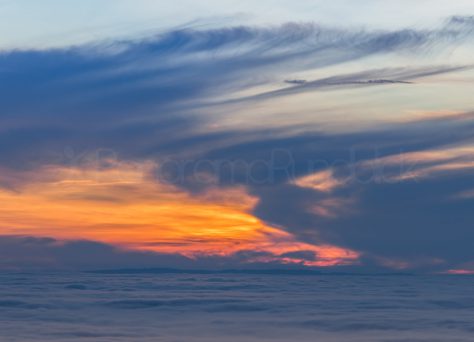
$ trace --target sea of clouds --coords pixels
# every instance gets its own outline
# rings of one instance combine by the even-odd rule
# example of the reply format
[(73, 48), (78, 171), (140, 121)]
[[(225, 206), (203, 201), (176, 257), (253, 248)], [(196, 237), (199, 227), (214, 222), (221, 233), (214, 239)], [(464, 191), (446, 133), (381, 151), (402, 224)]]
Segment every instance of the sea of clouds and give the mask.
[(19, 273), (0, 275), (0, 341), (114, 341), (218, 342), (243, 341), (308, 341), (333, 342), (350, 341), (367, 342), (376, 341), (399, 342), (463, 342), (472, 341), (474, 326), (472, 315), (474, 307), (474, 290), (471, 276), (418, 276), (400, 275), (378, 276), (346, 275), (174, 274), (119, 273), (115, 274), (90, 273)]

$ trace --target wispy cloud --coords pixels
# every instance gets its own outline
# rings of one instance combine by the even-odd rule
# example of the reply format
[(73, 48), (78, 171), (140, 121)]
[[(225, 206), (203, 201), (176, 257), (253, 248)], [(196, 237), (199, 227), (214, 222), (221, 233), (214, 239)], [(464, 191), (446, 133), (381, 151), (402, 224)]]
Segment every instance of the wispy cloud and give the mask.
[[(270, 27), (238, 27), (209, 30), (176, 30), (143, 40), (92, 44), (68, 49), (5, 51), (0, 55), (0, 93), (0, 154), (2, 195), (17, 200), (37, 200), (27, 205), (34, 208), (42, 201), (33, 194), (53, 194), (68, 178), (60, 171), (86, 169), (91, 158), (110, 165), (109, 156), (127, 163), (153, 166), (143, 172), (149, 187), (158, 176), (170, 176), (183, 197), (173, 198), (174, 212), (178, 218), (183, 198), (193, 204), (212, 187), (223, 193), (236, 186), (245, 189), (240, 195), (255, 198), (254, 205), (236, 212), (222, 205), (202, 210), (201, 224), (218, 213), (285, 235), (294, 248), (271, 250), (272, 239), (266, 240), (260, 260), (293, 260), (294, 253), (317, 252), (314, 246), (342, 246), (342, 251), (361, 251), (376, 258), (403, 260), (418, 253), (429, 259), (439, 257), (453, 263), (469, 258), (466, 241), (472, 221), (469, 197), (455, 206), (444, 201), (449, 195), (461, 192), (461, 187), (474, 188), (468, 169), (456, 169), (460, 172), (445, 178), (438, 177), (433, 168), (456, 166), (451, 160), (432, 160), (432, 165), (416, 168), (434, 177), (419, 177), (419, 182), (379, 183), (342, 181), (345, 172), (354, 165), (366, 176), (361, 166), (396, 159), (400, 151), (406, 156), (426, 156), (434, 151), (449, 150), (449, 145), (463, 146), (473, 141), (472, 114), (398, 122), (381, 120), (371, 127), (333, 131), (314, 125), (313, 118), (327, 107), (318, 107), (296, 128), (281, 122), (278, 113), (270, 113), (268, 120), (254, 114), (245, 124), (235, 122), (235, 104), (239, 104), (237, 116), (259, 107), (259, 101), (293, 100), (285, 110), (299, 109), (299, 96), (321, 90), (339, 97), (327, 101), (326, 105), (340, 105), (346, 116), (351, 116), (354, 105), (343, 91), (362, 88), (381, 89), (420, 88), (420, 79), (449, 74), (462, 75), (470, 71), (471, 66), (461, 62), (426, 65), (426, 60), (417, 55), (436, 55), (446, 47), (464, 47), (473, 37), (472, 19), (456, 17), (440, 28), (425, 30), (370, 31), (329, 28), (311, 24), (292, 24)], [(148, 192), (140, 194), (123, 184), (98, 193), (94, 191), (62, 193), (61, 200), (82, 202), (89, 209), (100, 202), (103, 208), (125, 205), (127, 195), (139, 201), (146, 197), (157, 199)], [(414, 65), (392, 65), (393, 59), (403, 54), (418, 60)], [(65, 179), (42, 179), (45, 170), (54, 170)], [(443, 216), (463, 218), (454, 228), (450, 228)], [(358, 99), (358, 110), (370, 110), (367, 97)], [(447, 237), (455, 240), (458, 248), (446, 248), (443, 244)], [(373, 57), (384, 62), (374, 69)], [(242, 222), (238, 220), (228, 227), (240, 227)], [(2, 222), (4, 231), (14, 223)], [(131, 219), (127, 229), (138, 223)], [(430, 242), (422, 239), (431, 233)], [(316, 260), (302, 260), (309, 265)], [(309, 76), (292, 78), (296, 74)]]

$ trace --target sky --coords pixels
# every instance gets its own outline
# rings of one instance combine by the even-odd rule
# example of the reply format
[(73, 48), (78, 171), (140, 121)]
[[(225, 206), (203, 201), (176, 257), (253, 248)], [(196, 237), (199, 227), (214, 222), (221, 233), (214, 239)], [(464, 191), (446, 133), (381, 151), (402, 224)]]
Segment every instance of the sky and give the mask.
[(86, 0), (72, 4), (57, 0), (0, 1), (0, 72), (0, 269), (118, 268), (123, 267), (232, 268), (314, 268), (335, 271), (385, 272), (474, 273), (474, 121), (471, 92), (474, 81), (474, 3), (470, 1), (317, 1), (216, 1)]

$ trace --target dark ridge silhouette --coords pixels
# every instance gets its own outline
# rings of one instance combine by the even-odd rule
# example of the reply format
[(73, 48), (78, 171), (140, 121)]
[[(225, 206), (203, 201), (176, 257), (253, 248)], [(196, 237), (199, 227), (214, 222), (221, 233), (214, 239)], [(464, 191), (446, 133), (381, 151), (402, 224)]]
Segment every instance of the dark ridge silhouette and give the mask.
[(267, 275), (301, 275), (318, 276), (322, 275), (357, 276), (363, 275), (378, 276), (411, 276), (414, 274), (401, 272), (393, 273), (371, 273), (349, 272), (323, 272), (319, 270), (311, 269), (225, 269), (221, 270), (187, 269), (163, 268), (125, 268), (123, 269), (113, 269), (95, 270), (87, 271), (87, 273), (102, 274), (189, 274), (212, 275), (218, 274)]

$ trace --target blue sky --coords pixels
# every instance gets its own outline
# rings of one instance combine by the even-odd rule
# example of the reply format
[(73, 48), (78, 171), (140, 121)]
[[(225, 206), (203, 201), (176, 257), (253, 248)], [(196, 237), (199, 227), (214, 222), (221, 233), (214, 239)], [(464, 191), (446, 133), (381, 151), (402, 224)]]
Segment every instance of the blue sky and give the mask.
[(238, 1), (230, 0), (222, 1), (206, 0), (202, 1), (182, 0), (173, 1), (139, 0), (86, 0), (73, 3), (57, 0), (44, 0), (40, 2), (32, 0), (1, 0), (0, 5), (1, 20), (0, 31), (5, 32), (0, 39), (0, 46), (9, 48), (28, 47), (62, 46), (99, 40), (148, 35), (154, 32), (180, 26), (202, 27), (245, 24), (278, 24), (284, 22), (316, 22), (332, 26), (370, 27), (383, 29), (432, 26), (452, 15), (470, 15), (474, 10), (474, 4), (468, 0), (459, 0), (447, 2), (442, 0), (393, 1), (363, 0), (355, 2), (350, 0), (337, 0), (333, 1), (313, 0), (290, 1), (286, 0)]

